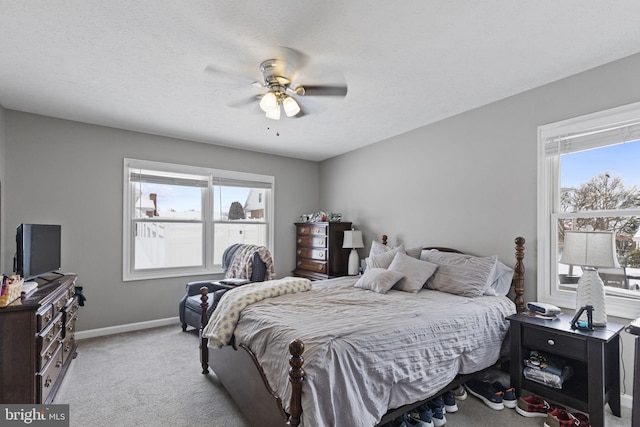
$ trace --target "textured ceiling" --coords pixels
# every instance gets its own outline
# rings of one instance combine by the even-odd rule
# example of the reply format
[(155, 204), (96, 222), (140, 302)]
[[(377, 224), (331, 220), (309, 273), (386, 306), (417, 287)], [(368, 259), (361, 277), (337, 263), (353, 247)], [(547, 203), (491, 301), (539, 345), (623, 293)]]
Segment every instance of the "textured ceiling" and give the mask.
[[(640, 51), (640, 2), (636, 0), (427, 0), (398, 2), (361, 0), (207, 1), (150, 0), (0, 1), (0, 104), (5, 108), (90, 123), (306, 159), (323, 160), (594, 67)], [(308, 115), (276, 121), (265, 118), (255, 102), (242, 103), (260, 92), (249, 80), (260, 80), (259, 63), (273, 56), (282, 45), (306, 54), (308, 60), (298, 73), (299, 82), (310, 85), (347, 81), (347, 97), (299, 97), (299, 102)], [(204, 72), (208, 65), (250, 77), (244, 80), (220, 73)]]

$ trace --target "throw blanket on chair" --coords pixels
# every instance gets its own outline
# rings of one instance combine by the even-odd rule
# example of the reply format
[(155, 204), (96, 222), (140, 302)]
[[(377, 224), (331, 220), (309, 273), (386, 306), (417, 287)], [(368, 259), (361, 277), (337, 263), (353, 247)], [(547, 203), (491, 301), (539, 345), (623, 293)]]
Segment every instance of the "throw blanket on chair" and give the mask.
[(302, 278), (287, 277), (282, 279), (254, 283), (238, 287), (226, 292), (222, 298), (208, 323), (203, 331), (203, 336), (208, 338), (208, 346), (212, 348), (221, 348), (229, 344), (242, 310), (248, 305), (268, 298), (311, 290), (311, 280)]
[(270, 252), (265, 246), (249, 245), (242, 245), (235, 253), (233, 260), (226, 273), (225, 278), (237, 278), (250, 279), (253, 271), (253, 255), (257, 252), (260, 258), (266, 264), (266, 271), (265, 280), (272, 280), (276, 278), (272, 257)]

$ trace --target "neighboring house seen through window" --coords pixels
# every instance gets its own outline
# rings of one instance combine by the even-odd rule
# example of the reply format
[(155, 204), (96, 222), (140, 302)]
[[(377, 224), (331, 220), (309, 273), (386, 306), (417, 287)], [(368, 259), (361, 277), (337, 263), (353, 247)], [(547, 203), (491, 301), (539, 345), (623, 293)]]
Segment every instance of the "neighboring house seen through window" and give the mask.
[(605, 231), (614, 233), (618, 266), (597, 269), (604, 282), (607, 296), (607, 311), (609, 315), (635, 319), (640, 313), (640, 103), (630, 105), (539, 127), (538, 249), (538, 300), (574, 310), (576, 302), (575, 291), (577, 282), (582, 274), (582, 266), (566, 265), (561, 262), (565, 231)]
[(124, 159), (124, 172), (123, 280), (130, 280), (215, 273), (221, 273), (222, 252), (232, 243), (243, 243), (261, 245), (272, 248), (272, 206), (274, 177), (269, 176), (130, 159)]

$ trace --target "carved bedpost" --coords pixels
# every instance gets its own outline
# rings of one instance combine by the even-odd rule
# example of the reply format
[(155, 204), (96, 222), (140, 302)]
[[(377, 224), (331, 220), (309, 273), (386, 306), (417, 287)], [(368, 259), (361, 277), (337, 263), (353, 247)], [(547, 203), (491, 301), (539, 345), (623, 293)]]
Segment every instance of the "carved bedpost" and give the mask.
[(516, 305), (517, 311), (519, 313), (523, 312), (525, 309), (523, 294), (524, 294), (524, 282), (525, 268), (522, 261), (524, 257), (524, 248), (525, 240), (522, 236), (515, 239), (516, 249), (516, 262), (513, 280), (513, 284), (515, 292), (515, 297), (514, 301)]
[(290, 402), (290, 415), (286, 426), (299, 426), (302, 413), (301, 394), (302, 396), (302, 385), (304, 381), (305, 372), (302, 367), (304, 360), (302, 356), (304, 349), (304, 345), (301, 340), (295, 339), (289, 345), (289, 351), (291, 355), (289, 362), (290, 366), (289, 375), (292, 386), (292, 390)]
[(208, 365), (208, 357), (207, 338), (204, 337), (203, 332), (208, 322), (208, 317), (207, 313), (208, 309), (208, 289), (209, 288), (205, 287), (200, 288), (201, 298), (201, 313), (202, 311), (201, 320), (201, 325), (199, 329), (200, 341), (200, 358), (202, 369), (202, 374), (209, 374)]
[(387, 244), (388, 236), (383, 234), (381, 240), (382, 244), (386, 246)]

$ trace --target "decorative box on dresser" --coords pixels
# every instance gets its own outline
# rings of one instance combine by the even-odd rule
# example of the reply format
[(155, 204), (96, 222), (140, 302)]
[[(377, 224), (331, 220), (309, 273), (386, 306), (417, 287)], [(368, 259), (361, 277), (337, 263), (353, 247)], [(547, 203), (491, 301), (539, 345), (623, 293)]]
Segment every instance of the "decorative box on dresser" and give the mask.
[(308, 278), (312, 280), (320, 280), (347, 275), (349, 250), (342, 247), (345, 230), (351, 229), (351, 222), (311, 222), (309, 223), (295, 223), (296, 229), (296, 269), (292, 272), (295, 276)]
[(38, 289), (27, 298), (17, 300), (0, 310), (0, 403), (47, 404), (51, 403), (67, 371), (72, 360), (76, 355), (77, 346), (74, 335), (78, 311), (78, 298), (75, 294), (76, 275), (69, 274), (53, 279), (36, 279), (39, 284)]

